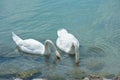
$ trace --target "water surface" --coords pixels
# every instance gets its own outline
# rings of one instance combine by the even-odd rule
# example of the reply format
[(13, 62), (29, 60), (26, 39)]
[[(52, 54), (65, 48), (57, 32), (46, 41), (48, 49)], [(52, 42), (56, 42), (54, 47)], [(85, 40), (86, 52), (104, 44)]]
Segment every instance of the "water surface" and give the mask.
[[(99, 72), (104, 72), (117, 75), (118, 74), (120, 74), (120, 60), (119, 62), (120, 56), (120, 1), (118, 0), (62, 0), (58, 1), (54, 0), (36, 0), (32, 1), (28, 0), (20, 1), (22, 0), (1, 0), (0, 3), (0, 74), (0, 78), (5, 78), (9, 74), (14, 74), (22, 72), (33, 69), (38, 69), (39, 75), (36, 77), (47, 77), (48, 75), (52, 75), (57, 74), (63, 77), (70, 78), (69, 74), (71, 71), (78, 70), (78, 69), (84, 71), (88, 74), (90, 73)], [(48, 61), (45, 60), (44, 57), (36, 56), (31, 55), (20, 52), (16, 49), (16, 46), (11, 37), (11, 32), (14, 32), (22, 38), (25, 39), (29, 38), (33, 38), (43, 43), (46, 39), (50, 39), (55, 43), (57, 36), (57, 30), (61, 28), (66, 28), (70, 33), (74, 34), (79, 41), (81, 46), (80, 47), (80, 66), (76, 67), (75, 67), (73, 63), (74, 59), (63, 53), (62, 54), (63, 59), (55, 64), (53, 62), (54, 58), (52, 58)], [(11, 78), (15, 75), (13, 75), (7, 78)], [(75, 78), (74, 74), (71, 78)]]

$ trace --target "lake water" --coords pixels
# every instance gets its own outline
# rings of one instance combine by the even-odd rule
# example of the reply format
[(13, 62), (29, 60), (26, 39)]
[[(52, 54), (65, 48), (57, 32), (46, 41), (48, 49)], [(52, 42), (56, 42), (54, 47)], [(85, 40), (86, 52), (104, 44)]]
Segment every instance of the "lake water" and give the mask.
[[(30, 75), (30, 79), (35, 78), (39, 78), (43, 77), (44, 78), (48, 77), (50, 78), (55, 76), (65, 78), (72, 79), (78, 77), (81, 70), (88, 74), (93, 73), (99, 72), (104, 73), (113, 74), (117, 75), (120, 74), (120, 0), (30, 0), (0, 0), (0, 78), (1, 80), (6, 79), (11, 79), (16, 76), (16, 74), (31, 70), (34, 72), (34, 69), (37, 69), (37, 72), (31, 76)], [(56, 64), (53, 63), (53, 59), (51, 56), (51, 59), (47, 61), (46, 62), (45, 58), (38, 55), (33, 55), (25, 54), (21, 52), (16, 49), (16, 46), (11, 37), (11, 32), (14, 32), (22, 38), (25, 39), (29, 38), (33, 38), (43, 43), (47, 39), (53, 40), (54, 44), (57, 38), (57, 30), (62, 28), (66, 29), (75, 36), (79, 41), (81, 46), (80, 47), (80, 62), (79, 66), (74, 66), (74, 62), (73, 64), (74, 59), (71, 57), (63, 53), (62, 56), (62, 60), (57, 62)], [(79, 72), (75, 72), (73, 71), (77, 71)], [(16, 77), (20, 77), (22, 76), (18, 76)], [(72, 72), (75, 73), (71, 74)]]

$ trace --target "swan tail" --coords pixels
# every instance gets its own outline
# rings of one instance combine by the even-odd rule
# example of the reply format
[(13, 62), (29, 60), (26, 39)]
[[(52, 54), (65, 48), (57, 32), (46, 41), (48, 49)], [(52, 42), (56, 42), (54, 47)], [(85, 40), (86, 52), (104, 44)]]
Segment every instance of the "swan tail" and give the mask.
[(60, 36), (65, 35), (63, 34), (68, 33), (66, 29), (62, 28), (63, 29), (59, 29), (57, 32), (57, 35)]
[(21, 43), (22, 39), (13, 32), (12, 33), (12, 38), (14, 42), (18, 45), (20, 41)]

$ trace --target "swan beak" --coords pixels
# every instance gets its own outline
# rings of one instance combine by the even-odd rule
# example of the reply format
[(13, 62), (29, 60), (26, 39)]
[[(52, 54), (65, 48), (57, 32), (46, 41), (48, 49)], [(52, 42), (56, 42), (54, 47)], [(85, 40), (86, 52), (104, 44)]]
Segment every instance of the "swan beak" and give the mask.
[(61, 58), (60, 53), (57, 51), (55, 51), (56, 55), (56, 59), (60, 60)]

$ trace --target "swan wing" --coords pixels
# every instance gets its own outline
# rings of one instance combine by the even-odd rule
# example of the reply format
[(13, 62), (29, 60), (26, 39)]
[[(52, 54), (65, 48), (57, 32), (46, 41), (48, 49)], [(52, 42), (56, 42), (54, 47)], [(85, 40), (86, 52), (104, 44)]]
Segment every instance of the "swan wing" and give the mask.
[(20, 47), (22, 51), (30, 53), (39, 54), (43, 54), (44, 52), (44, 45), (38, 41), (33, 39), (27, 39), (22, 41), (20, 46), (18, 47)]
[(56, 44), (59, 48), (67, 53), (69, 53), (72, 45), (74, 42), (75, 46), (79, 47), (79, 41), (75, 38), (76, 37), (69, 33), (68, 34), (64, 34), (64, 35), (58, 37), (56, 43)]

